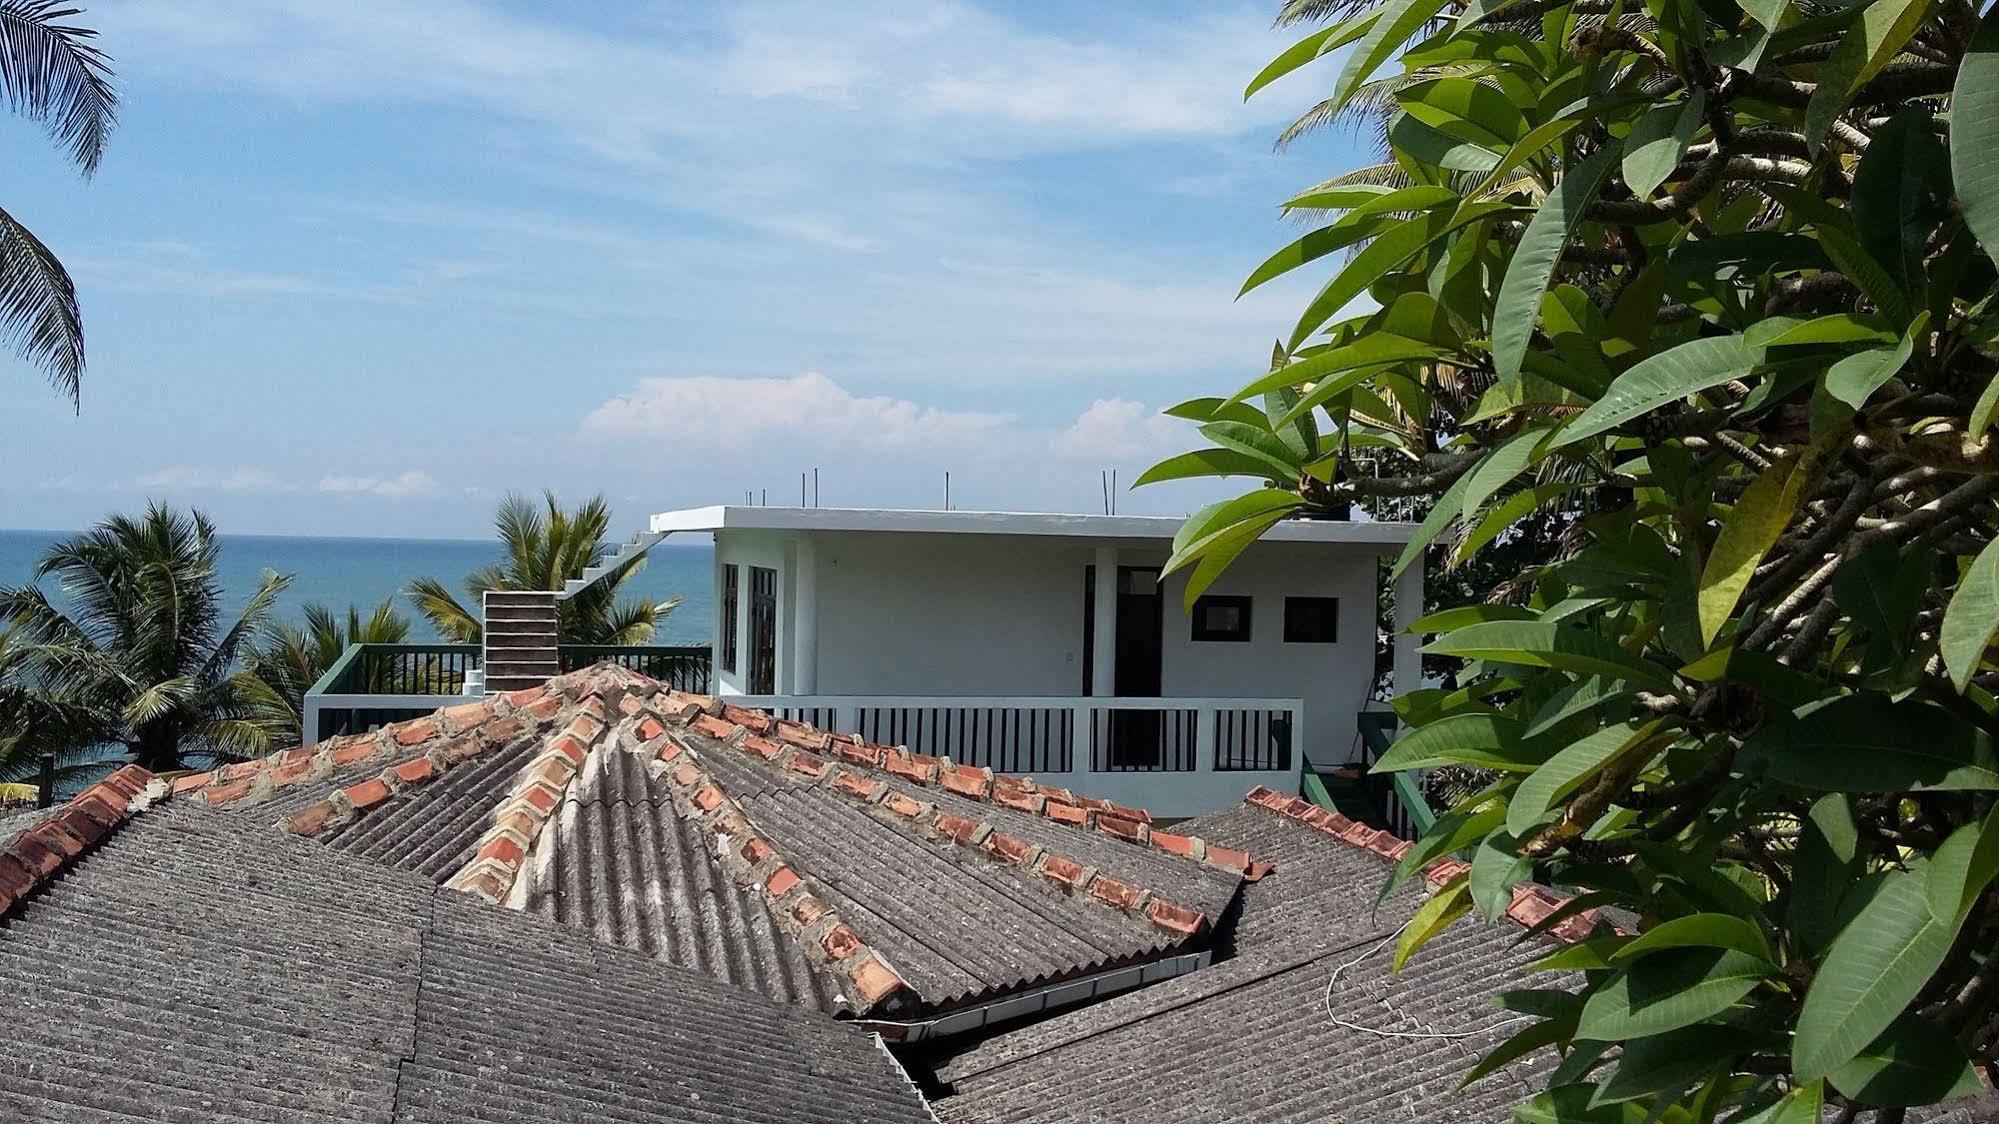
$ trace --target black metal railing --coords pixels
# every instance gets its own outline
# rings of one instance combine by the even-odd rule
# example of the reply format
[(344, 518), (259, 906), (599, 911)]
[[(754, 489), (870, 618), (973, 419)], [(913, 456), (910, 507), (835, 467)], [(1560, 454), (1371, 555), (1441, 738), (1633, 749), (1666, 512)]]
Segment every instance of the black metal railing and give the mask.
[(371, 644), (351, 644), (338, 662), (308, 692), (317, 695), (455, 695), (463, 692), (467, 673), (481, 666), (479, 645), (451, 644)]
[(679, 690), (703, 693), (709, 691), (712, 675), (712, 652), (707, 646), (609, 646), (564, 644), (559, 646), (560, 665), (565, 672), (577, 670), (608, 660)]
[(1198, 710), (1187, 708), (1157, 709), (1127, 709), (1103, 709), (1092, 711), (1090, 737), (1092, 770), (1100, 772), (1169, 772), (1194, 771), (1196, 764)]
[(1293, 762), (1293, 724), (1289, 712), (1281, 710), (1247, 709), (1222, 709), (1216, 714), (1216, 750), (1215, 767), (1216, 771), (1290, 770)]
[(870, 741), (905, 746), (915, 752), (951, 758), (954, 763), (986, 767), (1005, 773), (1034, 774), (1068, 772), (1072, 769), (1075, 714), (1069, 707), (863, 707), (855, 713), (859, 733)]
[(1415, 777), (1405, 772), (1378, 775), (1372, 771), (1373, 764), (1386, 754), (1394, 739), (1397, 717), (1393, 712), (1371, 711), (1358, 714), (1359, 732), (1363, 749), (1361, 783), (1385, 819), (1387, 829), (1403, 839), (1415, 839), (1435, 822), (1436, 817)]

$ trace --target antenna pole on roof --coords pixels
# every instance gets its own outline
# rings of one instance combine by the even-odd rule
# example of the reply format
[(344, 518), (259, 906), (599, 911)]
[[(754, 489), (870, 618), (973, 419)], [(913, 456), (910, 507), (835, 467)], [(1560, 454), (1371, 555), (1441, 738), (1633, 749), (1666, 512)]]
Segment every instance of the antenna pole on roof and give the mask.
[(812, 499), (811, 506), (815, 508), (820, 507), (819, 490), (819, 469), (815, 466), (812, 470)]
[(1114, 466), (1110, 473), (1110, 489), (1109, 493), (1110, 499), (1110, 514), (1115, 515), (1118, 497), (1118, 471)]
[(947, 511), (951, 510), (950, 487), (950, 473), (947, 469), (944, 473), (944, 495), (943, 508)]
[(801, 471), (800, 487), (801, 485), (800, 502), (800, 506), (803, 507), (807, 506), (807, 491), (806, 474)]
[(768, 506), (768, 496), (767, 489), (760, 489), (760, 504), (763, 506)]

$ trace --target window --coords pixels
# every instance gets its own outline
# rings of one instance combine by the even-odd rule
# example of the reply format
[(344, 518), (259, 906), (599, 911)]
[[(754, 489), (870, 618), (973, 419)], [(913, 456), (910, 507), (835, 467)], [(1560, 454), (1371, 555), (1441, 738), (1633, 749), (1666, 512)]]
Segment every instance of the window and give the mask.
[(734, 564), (724, 566), (720, 616), (720, 667), (725, 672), (734, 673), (737, 669), (738, 626), (737, 619), (739, 595), (740, 567)]
[(1338, 599), (1325, 597), (1286, 597), (1285, 601), (1283, 638), (1285, 643), (1335, 643), (1337, 638)]
[(777, 612), (777, 573), (775, 569), (751, 566), (750, 571), (749, 612), (750, 658), (748, 693), (766, 695), (775, 693)]
[(1248, 642), (1251, 638), (1251, 598), (1244, 596), (1209, 595), (1198, 598), (1192, 612), (1192, 640), (1215, 642)]

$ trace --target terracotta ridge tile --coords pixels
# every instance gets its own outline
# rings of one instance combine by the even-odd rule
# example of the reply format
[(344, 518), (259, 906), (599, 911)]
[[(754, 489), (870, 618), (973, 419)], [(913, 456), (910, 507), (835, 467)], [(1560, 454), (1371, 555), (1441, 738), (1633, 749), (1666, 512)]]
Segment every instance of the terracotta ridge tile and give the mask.
[(575, 696), (576, 707), (550, 716), (549, 737), (538, 753), (523, 766), (507, 796), (494, 807), (488, 827), (480, 837), (471, 861), (444, 882), (445, 887), (473, 894), (493, 904), (505, 904), (544, 829), (595, 747), (604, 744), (614, 729), (635, 731), (640, 722), (626, 716), (616, 728), (597, 718), (600, 712), (608, 718), (618, 703), (600, 690), (606, 664), (572, 674), (556, 697)]
[[(815, 894), (798, 866), (789, 861), (769, 835), (762, 833), (716, 778), (702, 765), (699, 754), (681, 751), (671, 767), (662, 760), (651, 767), (666, 780), (679, 813), (701, 825), (712, 858), (738, 885), (756, 892), (777, 927), (795, 939), (813, 964), (843, 978), (857, 1014), (905, 1012), (921, 1001), (914, 989), (893, 969), (883, 952), (869, 945), (827, 901)], [(849, 799), (871, 803), (888, 793), (888, 785), (844, 771), (825, 781)], [(843, 788), (841, 782), (851, 777), (853, 783)]]
[(893, 817), (908, 821), (930, 838), (971, 850), (992, 861), (1017, 868), (1040, 877), (1073, 894), (1082, 893), (1116, 909), (1141, 914), (1157, 926), (1184, 938), (1202, 932), (1209, 920), (1201, 912), (1164, 900), (1148, 889), (1130, 887), (1101, 875), (1096, 869), (1030, 841), (1000, 831), (993, 825), (940, 811), (933, 803), (920, 802), (857, 769), (835, 768), (828, 786), (832, 791), (857, 804), (875, 818), (894, 823)]
[[(1384, 830), (1372, 828), (1297, 797), (1291, 797), (1259, 785), (1246, 795), (1243, 802), (1281, 815), (1390, 862), (1401, 862), (1415, 845)], [(1529, 930), (1567, 906), (1573, 898), (1531, 881), (1515, 887), (1506, 915)], [(1570, 945), (1588, 937), (1602, 916), (1591, 908), (1564, 919), (1547, 930), (1554, 938)], [(1433, 860), (1421, 869), (1428, 885), (1437, 888), (1470, 871), (1469, 864), (1447, 856)]]
[(0, 916), (6, 915), (13, 906), (56, 877), (135, 814), (171, 794), (171, 784), (138, 765), (127, 764), (86, 789), (64, 805), (51, 809), (37, 822), (0, 843)]

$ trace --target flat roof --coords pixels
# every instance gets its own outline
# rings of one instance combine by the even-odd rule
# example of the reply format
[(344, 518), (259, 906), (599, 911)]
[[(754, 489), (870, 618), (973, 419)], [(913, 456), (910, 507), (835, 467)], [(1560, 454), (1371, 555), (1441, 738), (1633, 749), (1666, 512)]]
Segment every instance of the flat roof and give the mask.
[[(657, 513), (650, 518), (651, 532), (712, 532), (728, 530), (929, 533), (1066, 537), (1098, 539), (1171, 540), (1185, 520), (1180, 516), (1102, 515), (1060, 513), (737, 506), (714, 506)], [(1278, 523), (1263, 536), (1274, 541), (1399, 545), (1409, 541), (1415, 529), (1414, 523), (1294, 519)]]

